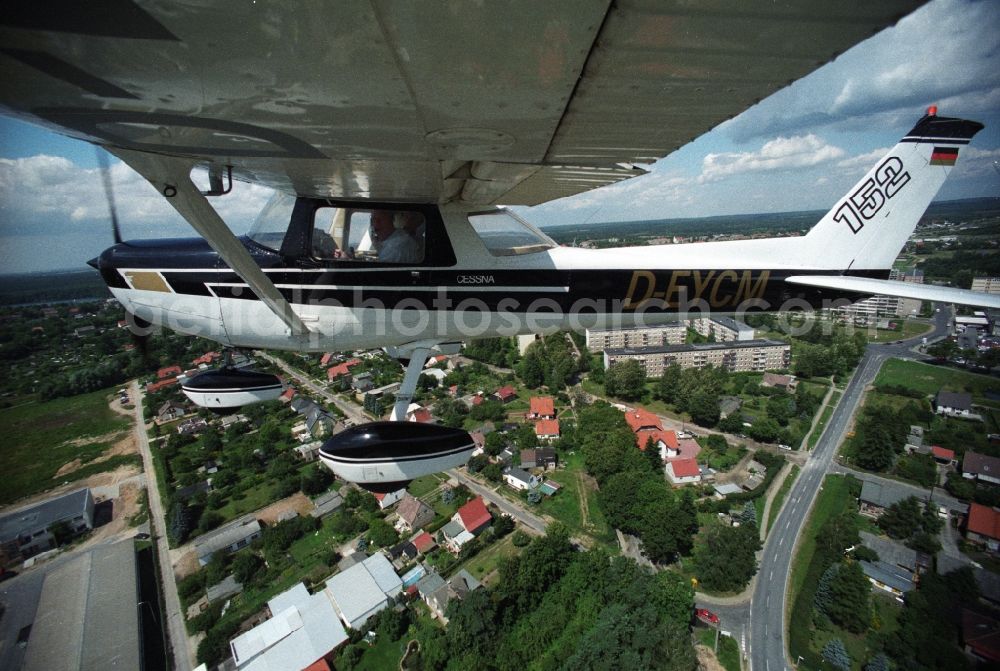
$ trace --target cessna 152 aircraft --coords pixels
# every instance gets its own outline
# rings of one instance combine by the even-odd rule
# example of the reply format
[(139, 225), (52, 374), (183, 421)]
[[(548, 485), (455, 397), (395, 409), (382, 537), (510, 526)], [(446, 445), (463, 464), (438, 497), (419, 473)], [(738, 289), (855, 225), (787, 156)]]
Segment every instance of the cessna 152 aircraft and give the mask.
[[(382, 346), (409, 363), (392, 417), (401, 420), (429, 353), (456, 350), (461, 339), (569, 328), (657, 322), (700, 311), (732, 313), (812, 307), (879, 294), (1000, 307), (996, 296), (886, 280), (890, 266), (980, 123), (928, 113), (804, 237), (601, 250), (563, 248), (501, 205), (532, 205), (642, 175), (643, 168), (921, 5), (921, 1), (741, 3), (738, 12), (710, 3), (589, 0), (581, 2), (419, 3), (380, 0), (346, 3), (169, 3), (117, 0), (102, 5), (15, 3), (0, 19), (0, 51), (6, 75), (0, 91), (3, 112), (104, 147), (142, 175), (193, 226), (200, 239), (118, 242), (93, 262), (125, 309), (139, 319), (216, 340), (230, 347), (323, 351)], [(421, 435), (419, 449), (390, 426), (372, 425), (335, 437), (320, 455), (338, 473), (367, 484), (398, 481), (464, 462), (473, 446), (459, 435)], [(278, 191), (244, 238), (234, 236), (209, 201), (226, 194), (234, 178), (267, 185)], [(185, 392), (202, 405), (224, 407), (281, 393), (274, 380), (238, 380), (224, 371), (191, 384)], [(209, 189), (199, 189), (191, 178), (193, 168), (208, 169)]]

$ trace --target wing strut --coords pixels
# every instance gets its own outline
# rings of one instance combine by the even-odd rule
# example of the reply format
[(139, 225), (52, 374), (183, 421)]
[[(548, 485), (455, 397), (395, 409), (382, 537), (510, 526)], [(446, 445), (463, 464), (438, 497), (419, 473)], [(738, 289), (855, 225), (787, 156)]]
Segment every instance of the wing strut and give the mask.
[(204, 195), (191, 180), (190, 173), (196, 163), (189, 159), (111, 147), (107, 150), (119, 158), (150, 182), (167, 201), (250, 287), (254, 292), (288, 327), (292, 336), (302, 337), (308, 335), (308, 329), (287, 301), (253, 259), (246, 249), (221, 218)]

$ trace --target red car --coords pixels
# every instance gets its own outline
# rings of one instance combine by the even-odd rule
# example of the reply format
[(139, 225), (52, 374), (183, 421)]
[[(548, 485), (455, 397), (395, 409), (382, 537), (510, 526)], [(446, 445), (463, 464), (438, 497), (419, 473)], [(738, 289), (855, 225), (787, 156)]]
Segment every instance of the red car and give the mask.
[(712, 612), (706, 609), (696, 609), (695, 614), (698, 619), (710, 625), (719, 625), (719, 617)]

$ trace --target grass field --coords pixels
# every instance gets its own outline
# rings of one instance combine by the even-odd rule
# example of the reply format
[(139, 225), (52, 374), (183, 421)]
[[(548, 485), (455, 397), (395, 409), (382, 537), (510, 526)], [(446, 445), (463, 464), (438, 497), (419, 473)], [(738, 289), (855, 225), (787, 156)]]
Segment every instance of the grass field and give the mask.
[[(0, 410), (0, 423), (5, 427), (5, 440), (0, 450), (5, 468), (5, 485), (0, 490), (0, 504), (10, 503), (26, 496), (43, 491), (68, 480), (74, 480), (117, 467), (133, 460), (114, 458), (107, 461), (88, 465), (121, 438), (130, 425), (128, 419), (113, 412), (107, 404), (112, 390), (103, 390), (86, 394), (43, 402), (34, 402)], [(60, 467), (78, 458), (84, 466), (56, 480), (52, 478)]]
[(834, 410), (842, 395), (841, 391), (834, 391), (830, 397), (829, 404), (823, 407), (817, 423), (809, 437), (807, 443), (807, 449), (811, 450), (815, 447), (832, 415)]
[[(549, 515), (567, 526), (571, 536), (580, 535), (590, 536), (600, 543), (614, 544), (614, 533), (609, 527), (600, 508), (595, 491), (585, 485), (585, 471), (582, 453), (574, 452), (569, 454), (561, 454), (562, 461), (560, 469), (546, 474), (546, 478), (563, 485), (560, 491), (552, 497), (543, 497), (536, 512)], [(585, 495), (586, 509), (586, 522), (583, 518), (581, 492)]]
[(818, 656), (810, 647), (811, 635), (809, 627), (815, 591), (823, 568), (815, 559), (817, 534), (828, 519), (856, 505), (854, 491), (860, 484), (854, 477), (846, 476), (828, 475), (825, 479), (808, 521), (801, 534), (798, 548), (793, 563), (788, 602), (791, 606), (789, 637), (789, 649), (793, 657), (804, 656), (808, 668), (816, 667)]
[[(716, 653), (718, 659), (721, 665), (728, 671), (741, 671), (740, 660), (739, 647), (735, 639), (731, 637), (723, 635), (719, 635), (719, 647)], [(696, 637), (698, 642), (713, 650), (715, 645), (716, 630), (709, 628), (700, 627), (696, 629)]]
[(908, 319), (902, 323), (902, 327), (898, 330), (876, 329), (875, 334), (865, 331), (870, 342), (892, 342), (897, 340), (908, 339), (916, 337), (931, 330), (931, 325), (925, 322), (921, 322)]
[(463, 566), (472, 576), (481, 581), (498, 567), (501, 561), (518, 553), (519, 549), (513, 545), (512, 537), (509, 535), (498, 542), (491, 545), (477, 554), (466, 562)]
[(776, 494), (769, 511), (766, 528), (769, 532), (780, 510), (785, 498), (790, 490), (800, 470), (799, 465), (792, 465), (791, 469), (785, 478), (780, 488)]
[(950, 391), (971, 393), (977, 397), (976, 401), (994, 405), (998, 405), (996, 401), (991, 402), (982, 398), (983, 394), (986, 390), (1000, 391), (1000, 381), (991, 377), (918, 362), (890, 359), (884, 363), (875, 380), (875, 384), (897, 385), (932, 395), (943, 389)]

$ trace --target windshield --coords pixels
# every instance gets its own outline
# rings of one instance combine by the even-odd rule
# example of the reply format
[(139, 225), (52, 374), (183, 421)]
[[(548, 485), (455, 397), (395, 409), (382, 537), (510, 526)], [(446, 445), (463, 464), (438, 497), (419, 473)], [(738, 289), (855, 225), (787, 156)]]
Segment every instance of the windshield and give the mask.
[(259, 244), (274, 250), (279, 250), (288, 228), (295, 203), (295, 195), (276, 192), (269, 200), (258, 215), (247, 234), (249, 238)]
[(471, 225), (491, 254), (495, 256), (505, 256), (520, 255), (539, 252), (554, 248), (557, 244), (532, 225), (505, 208), (490, 211), (473, 213), (468, 216)]

